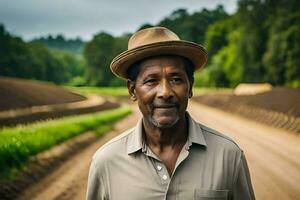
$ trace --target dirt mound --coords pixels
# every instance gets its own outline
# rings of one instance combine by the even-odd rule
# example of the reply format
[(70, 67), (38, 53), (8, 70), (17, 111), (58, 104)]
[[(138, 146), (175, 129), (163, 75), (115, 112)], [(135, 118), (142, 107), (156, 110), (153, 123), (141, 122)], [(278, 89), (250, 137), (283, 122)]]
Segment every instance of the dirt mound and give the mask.
[(194, 100), (201, 103), (235, 113), (236, 113), (255, 120), (272, 125), (273, 126), (286, 129), (300, 134), (300, 89), (295, 89), (279, 87), (267, 92), (255, 95), (243, 95), (239, 96), (231, 94), (226, 94), (204, 95), (195, 97)]
[(36, 106), (58, 104), (74, 102), (81, 101), (86, 99), (85, 97), (75, 93), (73, 93), (67, 90), (57, 86), (36, 81), (4, 77), (0, 77), (0, 111)]
[[(28, 108), (15, 110), (15, 112), (0, 112), (0, 128), (4, 126), (14, 126), (18, 124), (26, 124), (31, 123), (37, 121), (46, 120), (63, 117), (72, 115), (76, 115), (90, 113), (116, 108), (120, 106), (120, 104), (112, 101), (104, 100), (101, 102), (91, 103), (85, 106), (81, 104), (89, 103), (89, 98), (88, 100), (74, 103), (58, 104), (54, 105), (36, 106)], [(71, 104), (75, 104), (79, 102), (79, 106), (73, 108)], [(17, 113), (17, 115), (14, 114)]]

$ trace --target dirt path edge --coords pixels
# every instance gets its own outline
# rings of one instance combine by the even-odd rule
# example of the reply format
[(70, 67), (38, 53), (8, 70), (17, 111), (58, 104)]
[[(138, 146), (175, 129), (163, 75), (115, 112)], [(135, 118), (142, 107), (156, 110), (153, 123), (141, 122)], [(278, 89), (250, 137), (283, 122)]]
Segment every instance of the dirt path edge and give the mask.
[(16, 199), (26, 188), (35, 183), (39, 181), (54, 170), (61, 165), (67, 160), (84, 148), (96, 141), (97, 137), (93, 133), (89, 131), (82, 134), (73, 138), (54, 147), (49, 150), (40, 153), (33, 157), (29, 162), (27, 166), (18, 176), (14, 181), (0, 181), (0, 195), (1, 199)]

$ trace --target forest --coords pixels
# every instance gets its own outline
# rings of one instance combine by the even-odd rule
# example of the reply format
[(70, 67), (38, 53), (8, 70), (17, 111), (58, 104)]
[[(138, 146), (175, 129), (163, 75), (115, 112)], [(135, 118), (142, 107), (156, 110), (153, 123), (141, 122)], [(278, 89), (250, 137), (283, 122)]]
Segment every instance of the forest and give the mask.
[[(232, 14), (228, 14), (221, 5), (212, 10), (204, 9), (190, 14), (185, 8), (176, 10), (156, 24), (146, 23), (136, 30), (131, 30), (134, 32), (140, 29), (153, 26), (164, 26), (178, 34), (181, 39), (195, 42), (204, 46), (209, 54), (209, 61), (205, 68), (195, 75), (195, 86), (216, 87), (234, 87), (240, 83), (255, 83), (268, 82), (277, 86), (300, 87), (300, 3), (295, 0), (239, 0), (236, 12)], [(58, 84), (81, 86), (85, 85), (100, 86), (124, 86), (124, 81), (118, 79), (110, 72), (109, 65), (112, 59), (121, 52), (127, 49), (127, 42), (132, 33), (125, 33), (120, 36), (114, 36), (106, 32), (97, 32), (90, 41), (83, 42), (80, 38), (72, 39), (67, 39), (62, 35), (43, 37), (27, 42), (20, 38), (9, 33), (3, 24), (0, 27), (0, 76), (7, 76), (48, 81)]]

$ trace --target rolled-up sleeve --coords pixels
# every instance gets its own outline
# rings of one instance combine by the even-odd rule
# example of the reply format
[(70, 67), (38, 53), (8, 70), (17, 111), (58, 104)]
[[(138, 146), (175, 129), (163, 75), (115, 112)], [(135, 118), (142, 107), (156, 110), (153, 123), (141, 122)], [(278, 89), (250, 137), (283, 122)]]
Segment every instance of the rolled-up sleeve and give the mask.
[(233, 199), (236, 200), (254, 200), (255, 198), (254, 192), (252, 187), (250, 175), (246, 159), (244, 153), (242, 153), (241, 156), (240, 161), (238, 165), (237, 171), (233, 187)]

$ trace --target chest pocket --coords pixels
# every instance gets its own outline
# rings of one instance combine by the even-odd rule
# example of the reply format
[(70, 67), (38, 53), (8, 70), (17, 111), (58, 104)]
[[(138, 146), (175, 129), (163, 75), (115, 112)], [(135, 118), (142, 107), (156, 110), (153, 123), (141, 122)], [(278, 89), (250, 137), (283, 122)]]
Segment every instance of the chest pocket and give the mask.
[(195, 192), (194, 197), (195, 195), (195, 200), (227, 200), (228, 198), (228, 190), (210, 190), (200, 189), (196, 189)]

